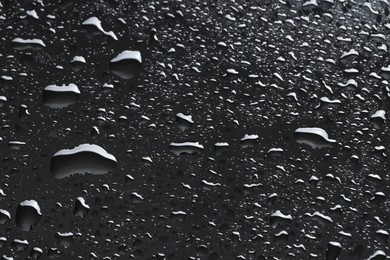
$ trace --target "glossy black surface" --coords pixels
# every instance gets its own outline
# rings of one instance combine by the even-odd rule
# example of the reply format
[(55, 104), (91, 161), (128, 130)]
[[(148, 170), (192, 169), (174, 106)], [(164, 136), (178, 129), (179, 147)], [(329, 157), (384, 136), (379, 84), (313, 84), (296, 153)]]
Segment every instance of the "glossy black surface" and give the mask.
[[(159, 1), (12, 1), (0, 0), (0, 77), (0, 210), (0, 252), (4, 259), (153, 259), (335, 259), (385, 259), (389, 249), (389, 165), (388, 161), (389, 131), (387, 120), (390, 91), (388, 79), (390, 74), (388, 47), (390, 25), (388, 1), (334, 0), (290, 1), (189, 1), (185, 0)], [(104, 150), (85, 150), (59, 158), (53, 155), (60, 151), (69, 150), (84, 144), (95, 144)], [(74, 89), (47, 93), (44, 88), (51, 85), (63, 86), (76, 85), (80, 93)], [(111, 61), (124, 51), (132, 51), (130, 57), (118, 62)]]

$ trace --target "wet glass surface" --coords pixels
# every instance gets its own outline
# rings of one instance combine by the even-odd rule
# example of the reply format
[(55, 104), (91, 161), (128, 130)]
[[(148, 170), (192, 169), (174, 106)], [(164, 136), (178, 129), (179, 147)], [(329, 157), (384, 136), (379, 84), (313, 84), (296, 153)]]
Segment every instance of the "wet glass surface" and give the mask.
[(0, 121), (0, 258), (7, 259), (373, 259), (386, 259), (389, 252), (389, 164), (387, 152), (390, 142), (387, 121), (390, 93), (389, 28), (389, 0), (277, 0), (242, 0), (96, 1), (0, 0)]

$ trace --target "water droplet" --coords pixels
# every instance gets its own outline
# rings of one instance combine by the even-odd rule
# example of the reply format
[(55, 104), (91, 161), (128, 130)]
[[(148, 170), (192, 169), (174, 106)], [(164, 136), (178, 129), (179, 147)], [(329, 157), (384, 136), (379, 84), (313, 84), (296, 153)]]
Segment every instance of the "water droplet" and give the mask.
[(114, 170), (117, 164), (116, 159), (114, 156), (108, 153), (101, 147), (97, 145), (91, 144), (83, 144), (71, 149), (67, 149), (61, 150), (54, 154), (51, 161), (51, 171), (54, 177), (61, 179), (72, 175), (79, 174), (84, 174), (89, 173), (94, 175), (105, 174)]
[(85, 199), (81, 197), (78, 197), (75, 202), (75, 204), (73, 212), (75, 216), (83, 217), (86, 216), (89, 211), (90, 207), (87, 203), (86, 205)]
[(16, 224), (20, 229), (24, 231), (28, 231), (32, 229), (38, 222), (42, 216), (40, 208), (38, 204), (35, 200), (25, 200), (19, 204), (17, 209), (16, 212), (15, 218)]
[(79, 98), (80, 92), (78, 88), (75, 84), (71, 83), (72, 84), (59, 86), (55, 85), (50, 85), (46, 87), (45, 87), (43, 95), (43, 101), (45, 105), (51, 108), (63, 108), (71, 105), (77, 102), (78, 98)]
[(336, 140), (331, 139), (330, 140), (326, 131), (320, 128), (316, 127), (303, 127), (295, 130), (295, 140), (299, 143), (305, 144), (308, 145), (314, 149), (324, 148), (329, 147), (333, 147), (337, 143)]
[(141, 68), (142, 64), (141, 53), (138, 51), (131, 51), (127, 50), (122, 52), (110, 61), (110, 69), (112, 73), (121, 78), (127, 80), (132, 78), (136, 76), (139, 72)]
[(201, 152), (204, 148), (199, 142), (186, 142), (176, 143), (174, 142), (169, 145), (170, 150), (177, 155), (184, 154), (193, 154)]
[(40, 39), (28, 39), (16, 38), (12, 40), (12, 44), (15, 50), (41, 50), (45, 48), (46, 46), (42, 40)]

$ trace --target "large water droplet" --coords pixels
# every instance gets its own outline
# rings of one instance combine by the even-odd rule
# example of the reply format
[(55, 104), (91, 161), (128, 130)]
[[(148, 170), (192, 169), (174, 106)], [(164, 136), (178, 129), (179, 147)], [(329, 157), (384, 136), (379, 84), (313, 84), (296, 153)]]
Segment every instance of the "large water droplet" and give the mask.
[(320, 128), (316, 127), (303, 127), (295, 130), (295, 138), (297, 142), (311, 146), (314, 149), (316, 149), (328, 147), (334, 147), (337, 142), (334, 140), (329, 138), (327, 132), (324, 130)]
[(0, 224), (4, 224), (10, 220), (11, 218), (11, 217), (10, 213), (6, 210), (0, 209)]
[(12, 42), (13, 48), (17, 50), (41, 50), (46, 47), (46, 46), (42, 40), (38, 39), (28, 39), (16, 38), (12, 40)]
[(78, 98), (79, 98), (80, 92), (77, 86), (76, 85), (71, 83), (72, 84), (59, 86), (55, 85), (50, 85), (46, 87), (45, 87), (43, 95), (43, 101), (45, 105), (51, 108), (63, 108), (71, 105), (77, 102)]
[(141, 53), (138, 51), (131, 51), (127, 50), (120, 53), (120, 54), (110, 61), (110, 69), (112, 73), (119, 77), (123, 79), (130, 79), (137, 75), (139, 72), (141, 68), (142, 64)]
[(51, 163), (51, 171), (54, 177), (61, 179), (76, 174), (84, 174), (88, 173), (96, 175), (103, 174), (110, 172), (115, 168), (117, 163), (116, 158), (112, 155), (108, 153), (101, 147), (97, 145), (89, 144), (83, 144), (71, 149), (65, 149), (61, 150), (54, 154)]
[[(108, 31), (104, 30), (101, 24), (101, 21), (96, 17), (90, 17), (81, 24), (87, 27), (91, 27), (94, 29), (97, 29), (102, 33), (113, 38), (115, 40), (119, 40), (113, 31)], [(89, 33), (93, 35), (97, 32), (93, 31), (95, 30), (91, 30)]]
[(326, 260), (334, 260), (338, 259), (338, 257), (342, 249), (341, 244), (337, 242), (330, 242), (329, 241), (328, 246), (326, 253)]
[(199, 144), (199, 142), (186, 142), (176, 143), (174, 142), (170, 144), (169, 147), (172, 152), (177, 155), (184, 154), (193, 154), (198, 153), (204, 149), (203, 145)]
[(74, 210), (73, 212), (75, 216), (85, 217), (84, 216), (89, 212), (90, 206), (86, 203), (84, 198), (80, 197), (78, 197), (75, 202)]
[(15, 217), (16, 224), (20, 229), (24, 231), (28, 231), (32, 229), (38, 222), (42, 215), (41, 212), (40, 208), (38, 204), (35, 200), (26, 200), (22, 202), (18, 205), (18, 206)]

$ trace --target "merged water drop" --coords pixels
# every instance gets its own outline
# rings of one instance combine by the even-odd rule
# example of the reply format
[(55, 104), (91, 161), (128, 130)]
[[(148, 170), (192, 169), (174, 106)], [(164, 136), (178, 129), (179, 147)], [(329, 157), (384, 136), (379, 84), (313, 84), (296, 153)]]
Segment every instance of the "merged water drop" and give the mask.
[(184, 142), (178, 143), (174, 142), (169, 145), (170, 150), (177, 155), (184, 154), (193, 154), (201, 152), (204, 148), (205, 147), (198, 142)]
[[(105, 31), (102, 26), (101, 23), (101, 21), (96, 17), (91, 17), (89, 18), (83, 22), (82, 21), (82, 25), (86, 26), (87, 27), (91, 27), (95, 29), (95, 28), (100, 32), (106, 35), (111, 37), (112, 39), (117, 40), (119, 40), (113, 31)], [(96, 33), (92, 31), (90, 33), (93, 35)]]
[(74, 208), (73, 212), (75, 216), (83, 217), (86, 216), (89, 211), (90, 207), (85, 201), (85, 199), (81, 197), (78, 197), (75, 202)]
[(295, 130), (295, 140), (299, 143), (305, 144), (308, 145), (314, 149), (317, 149), (329, 147), (333, 147), (336, 145), (337, 141), (329, 138), (327, 132), (321, 128), (315, 127), (302, 127)]
[(55, 109), (67, 107), (77, 102), (79, 98), (80, 92), (79, 88), (74, 84), (72, 83), (68, 85), (56, 86), (58, 85), (50, 85), (46, 87), (45, 88), (43, 94), (43, 101), (45, 105), (51, 108), (55, 108)]
[(61, 150), (55, 153), (52, 158), (50, 167), (52, 175), (56, 178), (60, 179), (71, 176), (77, 174), (91, 174), (96, 175), (109, 173), (115, 169), (117, 164), (116, 158), (112, 155), (108, 153), (101, 147), (97, 145), (91, 144), (83, 144), (71, 149), (67, 149)]
[(40, 39), (28, 39), (16, 38), (12, 40), (12, 44), (15, 50), (41, 50), (45, 48), (46, 46), (44, 42)]

